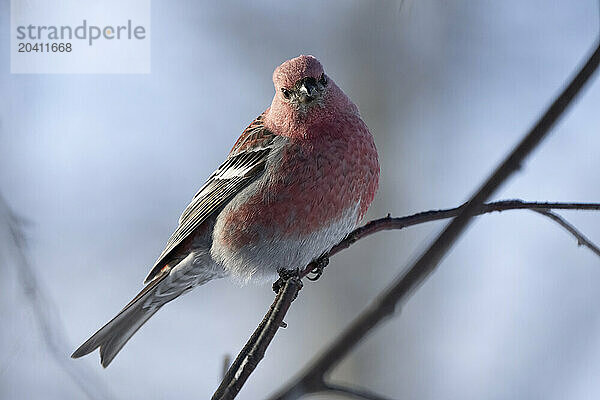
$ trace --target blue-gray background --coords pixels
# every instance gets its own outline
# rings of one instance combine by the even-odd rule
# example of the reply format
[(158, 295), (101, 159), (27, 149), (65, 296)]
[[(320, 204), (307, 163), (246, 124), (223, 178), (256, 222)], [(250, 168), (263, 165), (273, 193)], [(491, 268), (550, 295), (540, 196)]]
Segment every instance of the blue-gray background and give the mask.
[[(590, 49), (599, 26), (597, 1), (510, 1), (300, 2), (275, 6), (269, 2), (247, 3), (152, 2), (152, 73), (148, 75), (10, 75), (9, 70), (9, 1), (0, 2), (0, 191), (14, 210), (27, 219), (28, 254), (41, 287), (52, 300), (47, 310), (65, 331), (64, 357), (121, 308), (141, 287), (141, 282), (175, 226), (180, 212), (211, 171), (219, 164), (240, 132), (270, 103), (273, 92), (270, 73), (280, 62), (303, 53), (316, 55), (334, 79), (358, 105), (378, 144), (382, 168), (381, 187), (368, 217), (454, 206), (463, 202), (542, 111)], [(335, 372), (332, 378), (368, 387), (398, 399), (597, 399), (600, 395), (600, 260), (550, 221), (529, 212), (508, 212), (478, 218), (437, 271), (404, 307), (403, 312), (371, 335)], [(83, 372), (93, 392), (99, 384), (121, 399), (207, 399), (219, 383), (224, 354), (237, 354), (274, 297), (268, 286), (237, 287), (224, 280), (209, 284), (167, 306), (140, 331), (106, 371), (99, 366), (97, 354), (70, 363)], [(420, 251), (443, 225), (431, 224), (400, 232), (377, 234), (335, 257), (320, 282), (307, 284), (286, 319), (289, 328), (278, 333), (266, 356), (241, 393), (240, 399), (260, 399), (283, 383), (328, 342)], [(600, 82), (596, 80), (525, 166), (496, 197), (567, 201), (598, 201), (600, 197)], [(0, 273), (0, 398), (73, 399), (85, 396), (53, 359), (41, 335), (29, 296), (19, 281), (17, 258), (4, 231)], [(600, 241), (600, 217), (590, 212), (562, 213), (596, 241)]]

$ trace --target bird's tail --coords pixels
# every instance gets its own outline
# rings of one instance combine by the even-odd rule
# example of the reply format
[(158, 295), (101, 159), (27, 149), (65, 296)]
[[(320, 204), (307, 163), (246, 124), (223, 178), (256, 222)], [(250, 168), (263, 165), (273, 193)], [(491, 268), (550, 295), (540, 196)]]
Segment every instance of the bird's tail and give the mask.
[(73, 358), (79, 358), (92, 352), (99, 347), (102, 367), (107, 367), (122, 348), (144, 323), (149, 319), (164, 305), (197, 286), (206, 283), (212, 279), (224, 276), (223, 270), (210, 263), (203, 263), (199, 268), (196, 262), (199, 256), (196, 252), (192, 252), (172, 268), (165, 266), (130, 303), (125, 306), (117, 315), (77, 349), (72, 355)]
[(168, 274), (168, 272), (160, 276), (158, 276), (149, 284), (127, 305), (110, 321), (100, 329), (84, 343), (72, 354), (71, 358), (79, 358), (92, 352), (96, 349), (100, 347), (101, 365), (106, 368), (122, 348), (144, 323), (157, 312), (160, 307), (166, 303), (148, 305), (147, 303), (155, 293), (158, 287)]

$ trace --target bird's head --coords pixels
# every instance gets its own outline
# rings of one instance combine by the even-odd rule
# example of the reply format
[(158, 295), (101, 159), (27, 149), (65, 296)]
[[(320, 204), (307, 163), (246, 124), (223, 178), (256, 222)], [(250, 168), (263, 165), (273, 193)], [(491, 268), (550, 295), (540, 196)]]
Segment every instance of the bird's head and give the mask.
[(329, 79), (324, 72), (321, 64), (315, 57), (302, 55), (285, 62), (275, 69), (273, 76), (273, 81), (275, 86), (276, 92), (275, 96), (283, 106), (286, 104), (293, 109), (303, 114), (308, 112), (312, 108), (317, 105), (323, 105), (324, 99), (328, 89)]
[(273, 76), (273, 80), (276, 92), (269, 110), (265, 119), (266, 126), (278, 134), (290, 137), (302, 137), (306, 138), (318, 134), (317, 126), (331, 123), (340, 116), (349, 113), (358, 114), (358, 109), (327, 74), (325, 73), (321, 64), (315, 57), (308, 55), (302, 55), (285, 62), (275, 69)]

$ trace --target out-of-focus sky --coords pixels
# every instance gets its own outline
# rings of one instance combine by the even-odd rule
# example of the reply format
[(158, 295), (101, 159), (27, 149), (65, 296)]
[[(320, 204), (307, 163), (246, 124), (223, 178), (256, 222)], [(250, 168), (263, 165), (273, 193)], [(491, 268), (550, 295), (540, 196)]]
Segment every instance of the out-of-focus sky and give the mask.
[[(367, 217), (405, 214), (460, 204), (520, 138), (591, 49), (600, 22), (597, 1), (406, 1), (402, 2), (310, 1), (274, 5), (269, 2), (152, 2), (152, 73), (147, 75), (11, 75), (9, 69), (9, 1), (0, 4), (0, 191), (14, 210), (26, 219), (30, 259), (41, 285), (51, 298), (68, 342), (64, 357), (111, 317), (142, 287), (141, 283), (193, 194), (223, 158), (241, 131), (269, 105), (274, 91), (270, 74), (279, 63), (303, 53), (318, 56), (330, 76), (354, 100), (375, 137), (382, 167), (381, 188)], [(534, 213), (514, 211), (482, 217), (475, 222), (439, 268), (396, 317), (377, 330), (333, 373), (333, 379), (360, 384), (397, 399), (597, 399), (600, 389), (600, 260), (557, 226)], [(99, 366), (97, 354), (71, 362), (84, 368), (120, 399), (208, 399), (219, 383), (224, 354), (237, 354), (274, 298), (269, 285), (240, 287), (223, 280), (211, 283), (168, 305), (137, 333), (106, 371)], [(346, 326), (443, 227), (438, 223), (370, 237), (334, 258), (319, 282), (306, 284), (262, 363), (239, 395), (239, 399), (261, 399), (285, 382)], [(597, 78), (528, 162), (495, 197), (547, 201), (599, 201), (600, 195), (600, 82)], [(85, 396), (50, 357), (16, 273), (15, 253), (2, 246), (0, 298), (0, 399), (77, 399)], [(587, 212), (562, 213), (596, 242), (600, 242), (600, 216)]]

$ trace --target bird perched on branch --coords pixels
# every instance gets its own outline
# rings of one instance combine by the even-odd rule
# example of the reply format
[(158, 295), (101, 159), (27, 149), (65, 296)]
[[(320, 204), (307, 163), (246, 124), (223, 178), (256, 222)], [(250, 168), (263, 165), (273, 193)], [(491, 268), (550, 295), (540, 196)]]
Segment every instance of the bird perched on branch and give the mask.
[(359, 114), (359, 110), (326, 73), (317, 58), (303, 55), (285, 62), (274, 70), (273, 77), (276, 92), (270, 107), (248, 126), (237, 141), (224, 162), (208, 179), (183, 212), (177, 228), (145, 280), (146, 286), (123, 310), (77, 349), (71, 357), (78, 358), (100, 348), (101, 364), (106, 367), (138, 329), (165, 304), (194, 288), (216, 278), (228, 276), (241, 283), (273, 279), (279, 271), (300, 269), (329, 250), (355, 228), (371, 203), (378, 186), (379, 168), (377, 152), (372, 136)]

